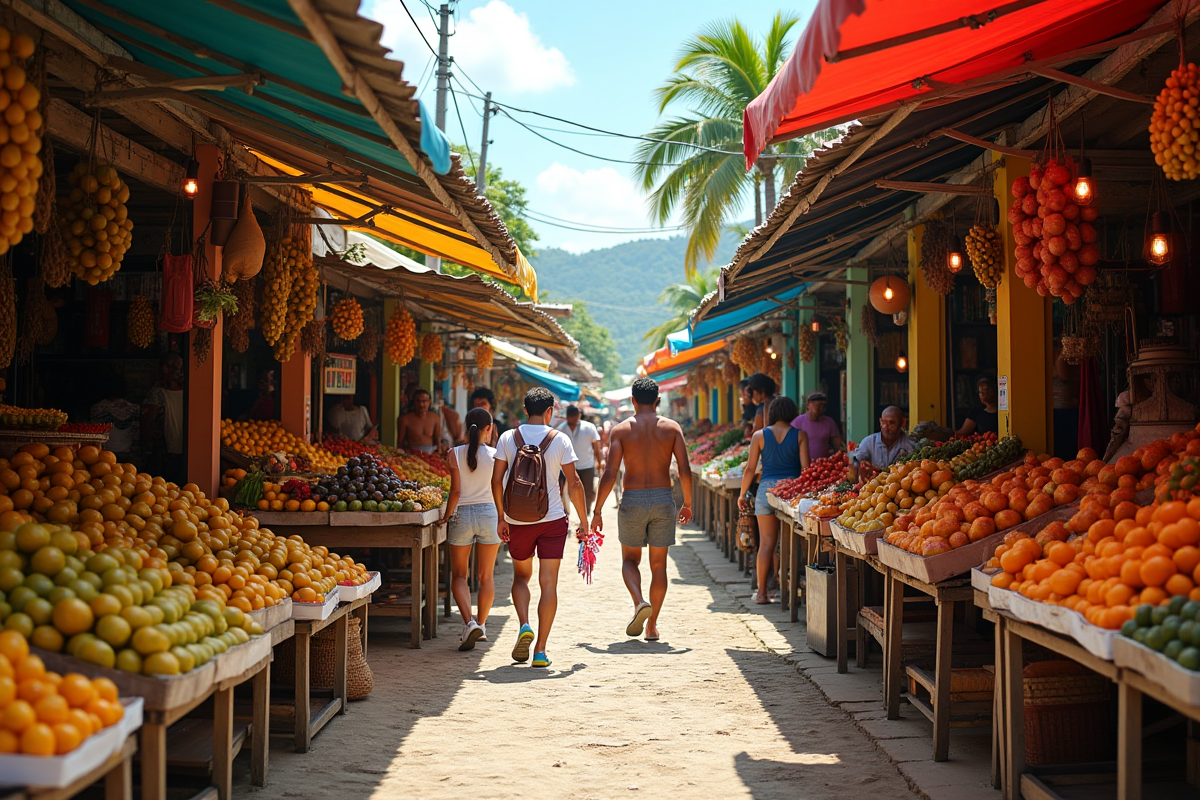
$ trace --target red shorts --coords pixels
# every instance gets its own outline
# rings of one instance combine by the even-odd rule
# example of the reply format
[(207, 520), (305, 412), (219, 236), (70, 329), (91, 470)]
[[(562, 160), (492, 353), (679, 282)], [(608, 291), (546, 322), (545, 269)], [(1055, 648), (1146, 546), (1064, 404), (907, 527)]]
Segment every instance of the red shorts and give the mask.
[(510, 537), (508, 544), (510, 554), (514, 561), (523, 561), (532, 558), (535, 552), (539, 559), (562, 559), (569, 526), (568, 519), (564, 517), (556, 520), (530, 524), (509, 523)]

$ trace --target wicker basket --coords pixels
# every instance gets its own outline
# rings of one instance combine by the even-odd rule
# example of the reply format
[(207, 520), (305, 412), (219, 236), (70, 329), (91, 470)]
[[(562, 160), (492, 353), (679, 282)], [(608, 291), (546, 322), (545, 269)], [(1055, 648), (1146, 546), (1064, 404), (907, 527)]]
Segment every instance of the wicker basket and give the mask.
[[(347, 689), (348, 699), (357, 700), (368, 696), (373, 689), (373, 674), (362, 652), (360, 633), (360, 623), (357, 617), (351, 617), (348, 622)], [(333, 687), (336, 642), (334, 638), (334, 626), (330, 626), (312, 637), (310, 656), (310, 684), (313, 689), (327, 690)], [(275, 651), (274, 672), (285, 676), (295, 674), (295, 641), (293, 637), (277, 645)]]
[(1098, 762), (1110, 759), (1115, 748), (1115, 722), (1112, 711), (1112, 685), (1108, 679), (1087, 670), (1073, 662), (1041, 662), (1026, 668), (1024, 682), (1024, 725), (1027, 762), (1031, 764), (1061, 764)]

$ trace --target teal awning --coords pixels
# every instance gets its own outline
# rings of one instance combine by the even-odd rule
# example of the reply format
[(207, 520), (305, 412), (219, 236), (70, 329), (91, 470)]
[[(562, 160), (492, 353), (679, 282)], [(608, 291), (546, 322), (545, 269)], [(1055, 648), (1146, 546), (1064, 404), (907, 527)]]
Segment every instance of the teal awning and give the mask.
[(582, 393), (579, 385), (568, 378), (522, 364), (518, 362), (515, 366), (517, 372), (534, 384), (542, 386), (550, 390), (561, 400), (572, 402), (578, 400)]

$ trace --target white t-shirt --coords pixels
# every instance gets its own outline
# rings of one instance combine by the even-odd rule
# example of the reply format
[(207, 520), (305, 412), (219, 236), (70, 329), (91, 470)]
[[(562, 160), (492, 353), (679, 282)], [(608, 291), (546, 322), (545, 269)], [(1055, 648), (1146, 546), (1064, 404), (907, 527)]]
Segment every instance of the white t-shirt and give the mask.
[(599, 432), (592, 423), (581, 419), (573, 432), (570, 427), (569, 422), (565, 421), (558, 425), (556, 429), (566, 434), (570, 437), (577, 458), (576, 469), (590, 469), (596, 467), (595, 454), (592, 443), (600, 440)]
[[(547, 514), (540, 522), (553, 521), (566, 516), (562, 500), (562, 494), (557, 491), (558, 479), (562, 464), (574, 464), (578, 460), (569, 437), (557, 434), (543, 453), (549, 501)], [(507, 484), (517, 449), (514, 437), (515, 431), (511, 429), (502, 434), (498, 442), (494, 458), (498, 461), (506, 462), (505, 485)], [(533, 425), (523, 424), (518, 427), (526, 445), (539, 446), (551, 429), (544, 425)], [(506, 514), (506, 520), (511, 524), (526, 525), (531, 523), (514, 520)]]
[(359, 405), (348, 411), (340, 402), (330, 408), (328, 418), (331, 429), (351, 440), (358, 440), (363, 438), (370, 427), (370, 421), (368, 409)]
[(493, 504), (494, 500), (491, 490), (491, 481), (496, 450), (482, 443), (477, 450), (477, 467), (473, 472), (468, 465), (468, 445), (461, 445), (452, 449), (452, 465), (458, 467), (460, 478), (460, 494), (458, 505)]

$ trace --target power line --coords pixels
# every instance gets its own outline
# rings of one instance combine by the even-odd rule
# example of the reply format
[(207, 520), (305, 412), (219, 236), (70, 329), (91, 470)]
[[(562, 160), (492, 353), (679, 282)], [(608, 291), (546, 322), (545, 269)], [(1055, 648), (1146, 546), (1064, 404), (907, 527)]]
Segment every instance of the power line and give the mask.
[(597, 228), (597, 232), (603, 231), (646, 232), (666, 232), (682, 230), (685, 226), (670, 226), (639, 228), (620, 226), (613, 226), (597, 225), (590, 223), (560, 218), (526, 207), (523, 211), (528, 214), (540, 216), (552, 221), (567, 224)]
[(515, 123), (537, 137), (557, 146), (584, 156), (607, 162), (643, 166), (666, 167), (674, 167), (681, 166), (681, 163), (667, 162), (660, 163), (611, 158), (590, 153), (557, 141), (541, 133), (513, 116), (503, 107), (499, 110), (507, 117)]
[(464, 145), (467, 152), (468, 159), (473, 171), (476, 171), (476, 176), (478, 174), (467, 136), (457, 100), (457, 95), (452, 85), (448, 86), (463, 137)]
[(400, 0), (401, 5), (413, 24), (421, 38), (435, 58), (438, 58), (438, 54), (435, 48), (431, 45), (414, 17), (403, 0)]

